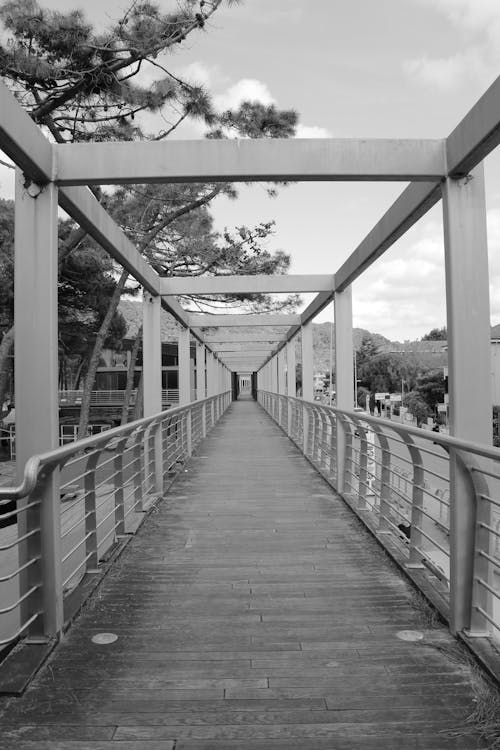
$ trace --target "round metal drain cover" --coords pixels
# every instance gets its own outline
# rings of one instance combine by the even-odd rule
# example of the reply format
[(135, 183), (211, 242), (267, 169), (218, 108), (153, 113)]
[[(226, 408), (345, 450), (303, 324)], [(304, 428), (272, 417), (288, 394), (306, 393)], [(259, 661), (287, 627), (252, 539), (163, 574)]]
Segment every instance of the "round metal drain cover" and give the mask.
[(396, 633), (397, 638), (404, 641), (415, 641), (422, 640), (424, 637), (423, 633), (413, 630), (403, 630)]
[(101, 645), (105, 645), (110, 644), (114, 642), (118, 639), (117, 635), (113, 633), (99, 633), (92, 637), (91, 639), (93, 643)]

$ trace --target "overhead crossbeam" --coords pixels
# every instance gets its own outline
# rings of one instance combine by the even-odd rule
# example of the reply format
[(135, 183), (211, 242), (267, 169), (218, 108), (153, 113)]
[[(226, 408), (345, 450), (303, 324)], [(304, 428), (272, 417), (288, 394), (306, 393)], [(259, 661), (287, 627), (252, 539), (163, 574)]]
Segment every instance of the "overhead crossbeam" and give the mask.
[(158, 296), (160, 284), (160, 278), (145, 259), (140, 255), (135, 246), (111, 217), (88, 188), (69, 188), (59, 190), (59, 204), (76, 222), (141, 284), (149, 292), (154, 296)]
[(235, 329), (230, 335), (222, 333), (207, 333), (204, 337), (204, 341), (214, 346), (219, 343), (223, 344), (226, 343), (232, 344), (237, 343), (276, 343), (284, 340), (284, 334), (279, 334), (269, 331), (269, 333), (264, 332), (252, 333), (241, 332)]
[(53, 155), (52, 146), (40, 129), (33, 121), (4, 84), (0, 82), (0, 148), (22, 171), (27, 179), (42, 185), (50, 182), (53, 178)]
[(82, 143), (54, 146), (56, 153), (56, 179), (59, 185), (197, 182), (357, 180), (362, 181), (398, 180), (402, 181), (440, 179), (446, 177), (445, 141), (440, 139), (271, 139), (222, 140), (208, 139), (164, 142), (124, 142)]
[(239, 294), (298, 293), (306, 293), (332, 290), (334, 281), (334, 275), (290, 275), (241, 275), (202, 277), (165, 277), (160, 279), (160, 295), (187, 295)]
[(217, 345), (212, 344), (213, 351), (224, 355), (225, 356), (232, 353), (248, 353), (253, 355), (257, 353), (264, 353), (272, 351), (276, 348), (276, 344), (262, 345), (264, 344), (256, 344), (243, 346), (236, 344), (232, 345), (228, 344), (224, 345)]
[(219, 315), (201, 314), (191, 314), (189, 317), (189, 326), (197, 328), (230, 327), (259, 326), (287, 326), (300, 324), (300, 315), (292, 314), (287, 315), (273, 314), (223, 314)]
[(486, 157), (500, 142), (500, 78), (498, 78), (475, 104), (446, 140), (446, 148), (448, 171), (450, 177), (458, 177), (466, 175)]

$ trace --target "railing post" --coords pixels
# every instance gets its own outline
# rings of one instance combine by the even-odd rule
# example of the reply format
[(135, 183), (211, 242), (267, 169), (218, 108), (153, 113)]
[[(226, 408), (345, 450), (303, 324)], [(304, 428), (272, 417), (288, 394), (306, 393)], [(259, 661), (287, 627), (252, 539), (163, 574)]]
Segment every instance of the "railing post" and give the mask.
[(389, 441), (385, 436), (381, 428), (377, 426), (373, 428), (378, 440), (381, 454), (380, 481), (379, 510), (379, 528), (382, 533), (390, 533), (390, 528), (388, 522), (389, 513), (391, 508), (390, 503), (391, 481), (391, 454)]
[[(163, 407), (162, 403), (161, 334), (161, 296), (153, 297), (144, 290), (143, 297), (143, 376), (144, 392), (143, 397), (145, 417), (153, 416), (162, 412)], [(156, 431), (154, 439), (155, 491), (159, 493), (163, 493), (163, 454), (161, 440), (161, 431)]]
[(423, 461), (421, 452), (415, 444), (413, 438), (397, 431), (400, 436), (405, 440), (412, 461), (413, 469), (412, 499), (410, 529), (410, 537), (409, 560), (407, 567), (412, 568), (423, 568), (422, 557), (419, 550), (424, 540), (421, 530), (424, 520), (423, 509), (424, 511), (424, 488), (425, 474)]
[(357, 507), (360, 509), (365, 509), (368, 486), (368, 447), (367, 430), (362, 425), (358, 423), (358, 429), (360, 436), (359, 473)]
[[(450, 436), (490, 445), (492, 439), (491, 362), (489, 288), (484, 174), (482, 163), (468, 175), (457, 180), (448, 179), (442, 184), (444, 229), (447, 313), (449, 397), (450, 407)], [(454, 450), (450, 450), (450, 630), (455, 633), (471, 627), (471, 616), (477, 502), (468, 472)]]
[(128, 439), (128, 435), (125, 438), (118, 441), (114, 449), (115, 453), (113, 463), (114, 479), (115, 526), (117, 537), (125, 535), (124, 489), (123, 454)]
[[(16, 457), (18, 483), (22, 481), (25, 464), (31, 456), (58, 448), (59, 439), (58, 362), (58, 189), (53, 183), (41, 187), (27, 182), (21, 171), (16, 169), (15, 233), (15, 357)], [(35, 620), (26, 632), (32, 638), (50, 638), (61, 632), (63, 624), (63, 610), (59, 500), (59, 468), (46, 471), (35, 492), (41, 506), (21, 510), (31, 502), (29, 497), (18, 502), (18, 534), (21, 538), (40, 526), (41, 533), (19, 542), (19, 563), (20, 567), (40, 555), (40, 560), (27, 566), (19, 575), (20, 596), (42, 583), (40, 588), (20, 603), (20, 624), (26, 623), (37, 609), (44, 614)]]
[[(352, 335), (352, 288), (348, 286), (345, 290), (335, 293), (334, 303), (335, 307), (335, 354), (336, 376), (336, 408), (349, 411), (353, 410), (354, 400), (353, 342)], [(345, 433), (342, 424), (342, 429), (337, 429), (337, 491), (342, 494), (343, 488), (344, 466), (346, 455)], [(341, 421), (337, 418), (337, 428)]]
[(132, 452), (133, 454), (132, 468), (134, 485), (134, 503), (133, 507), (135, 512), (143, 512), (143, 464), (141, 459), (143, 452), (143, 446), (142, 442), (144, 437), (144, 431), (140, 428), (135, 436)]
[(97, 518), (96, 513), (96, 469), (101, 453), (99, 450), (95, 450), (90, 455), (86, 463), (84, 481), (85, 513), (85, 538), (86, 572), (91, 574), (99, 572), (98, 563)]

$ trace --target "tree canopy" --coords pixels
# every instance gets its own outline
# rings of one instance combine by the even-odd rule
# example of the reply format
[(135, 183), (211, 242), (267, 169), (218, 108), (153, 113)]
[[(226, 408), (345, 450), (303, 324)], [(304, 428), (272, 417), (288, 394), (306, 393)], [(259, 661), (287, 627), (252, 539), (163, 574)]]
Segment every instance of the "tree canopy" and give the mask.
[[(0, 19), (5, 31), (0, 37), (0, 75), (35, 121), (47, 129), (56, 142), (123, 140), (158, 140), (168, 137), (185, 119), (196, 118), (205, 123), (208, 137), (288, 137), (294, 134), (298, 115), (292, 110), (280, 110), (274, 106), (245, 101), (236, 110), (216, 113), (209, 92), (196, 82), (186, 80), (169, 67), (174, 51), (190, 36), (206, 28), (207, 23), (226, 0), (178, 0), (169, 11), (147, 0), (134, 1), (119, 20), (104, 31), (95, 30), (81, 11), (57, 12), (43, 8), (36, 0), (8, 0), (0, 5)], [(290, 261), (285, 252), (267, 249), (265, 240), (272, 235), (273, 221), (265, 221), (252, 228), (242, 226), (219, 233), (214, 232), (208, 206), (216, 196), (236, 197), (233, 185), (128, 186), (107, 194), (96, 191), (114, 217), (156, 269), (165, 274), (285, 273)], [(121, 295), (126, 288), (128, 274), (123, 272), (116, 284), (89, 358), (80, 428), (83, 435), (91, 391), (101, 351), (108, 336)], [(241, 296), (230, 299), (232, 305), (263, 309), (295, 305), (296, 296), (279, 303), (264, 295), (251, 298)], [(83, 231), (75, 227), (65, 240), (63, 255), (71, 255), (84, 239)], [(144, 120), (142, 113), (161, 113), (162, 120)], [(152, 122), (162, 122), (158, 132), (145, 132)], [(221, 297), (203, 300), (208, 305), (221, 304)], [(152, 69), (158, 73), (156, 81), (150, 83)], [(146, 84), (142, 74), (149, 67)], [(271, 196), (277, 187), (269, 186)]]
[(436, 340), (438, 341), (447, 340), (447, 330), (446, 326), (441, 328), (434, 328), (422, 337), (422, 341), (432, 341)]

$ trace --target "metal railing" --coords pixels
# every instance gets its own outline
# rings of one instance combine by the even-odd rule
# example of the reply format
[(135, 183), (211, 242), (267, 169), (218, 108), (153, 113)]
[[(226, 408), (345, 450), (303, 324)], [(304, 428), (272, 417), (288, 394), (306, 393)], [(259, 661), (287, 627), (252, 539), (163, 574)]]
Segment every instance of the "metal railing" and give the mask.
[(500, 640), (500, 450), (371, 416), (259, 390), (258, 401), (319, 471), (335, 488), (389, 550), (410, 570), (417, 571), (425, 589), (435, 593), (434, 601), (444, 601), (450, 618), (456, 616), (449, 609), (462, 610), (462, 621), (467, 623), (465, 631), (468, 636), (487, 637), (498, 644)]
[[(120, 405), (124, 403), (125, 390), (116, 389), (118, 390), (98, 390), (92, 391), (90, 401), (92, 405)], [(81, 405), (83, 397), (83, 390), (61, 390), (59, 393), (59, 401), (60, 405), (69, 406), (77, 406)], [(179, 389), (162, 389), (162, 404), (178, 404), (179, 400)], [(130, 405), (134, 405), (136, 400), (137, 388), (131, 392)]]
[(91, 574), (99, 572), (99, 563), (116, 541), (135, 530), (148, 506), (161, 495), (167, 482), (183, 464), (197, 445), (220, 418), (231, 402), (231, 392), (227, 392), (172, 409), (61, 447), (49, 453), (32, 457), (25, 466), (23, 483), (17, 487), (0, 488), (0, 648), (25, 635), (35, 638), (49, 638), (57, 635), (64, 627), (64, 599)]

